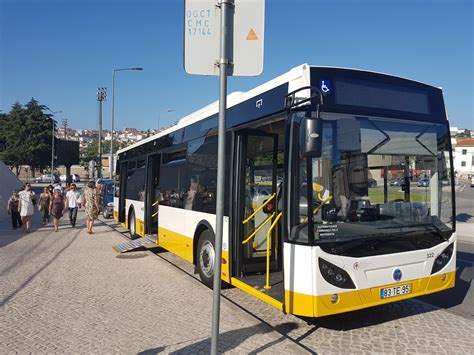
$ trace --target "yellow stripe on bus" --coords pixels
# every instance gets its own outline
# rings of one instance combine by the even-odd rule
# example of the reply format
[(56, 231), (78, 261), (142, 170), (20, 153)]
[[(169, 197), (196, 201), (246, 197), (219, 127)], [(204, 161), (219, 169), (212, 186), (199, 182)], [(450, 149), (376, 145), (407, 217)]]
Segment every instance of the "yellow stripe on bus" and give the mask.
[(236, 287), (246, 292), (267, 303), (280, 310), (283, 310), (283, 304), (279, 301), (247, 284), (235, 278), (231, 278), (231, 284)]
[[(301, 316), (318, 317), (330, 315), (357, 310), (370, 307), (402, 300), (440, 291), (454, 287), (455, 283), (455, 272), (449, 272), (449, 273), (387, 285), (380, 286), (366, 289), (337, 293), (338, 299), (336, 303), (331, 303), (332, 294), (318, 296), (314, 296), (302, 294), (285, 290), (285, 308), (286, 312)], [(380, 288), (399, 286), (411, 283), (412, 291), (410, 294), (402, 295), (384, 299), (380, 298)]]
[[(187, 261), (191, 263), (193, 262), (193, 239), (159, 226), (159, 235), (158, 242), (159, 246), (173, 253)], [(222, 260), (221, 277), (225, 282), (230, 282), (229, 265), (229, 258), (228, 251), (222, 250)]]

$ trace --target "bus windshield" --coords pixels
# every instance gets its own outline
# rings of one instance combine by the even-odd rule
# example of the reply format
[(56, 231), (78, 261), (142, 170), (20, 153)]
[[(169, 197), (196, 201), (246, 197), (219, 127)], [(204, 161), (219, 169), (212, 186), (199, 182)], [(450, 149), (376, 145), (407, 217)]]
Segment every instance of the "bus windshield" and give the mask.
[(313, 235), (314, 244), (359, 238), (404, 235), (417, 231), (432, 230), (438, 239), (449, 237), (453, 227), (451, 177), (449, 173), (450, 154), (449, 134), (447, 125), (390, 119), (332, 115), (323, 121), (322, 157), (314, 158), (300, 155), (298, 178), (299, 202), (290, 237), (295, 242), (311, 242), (307, 235)]

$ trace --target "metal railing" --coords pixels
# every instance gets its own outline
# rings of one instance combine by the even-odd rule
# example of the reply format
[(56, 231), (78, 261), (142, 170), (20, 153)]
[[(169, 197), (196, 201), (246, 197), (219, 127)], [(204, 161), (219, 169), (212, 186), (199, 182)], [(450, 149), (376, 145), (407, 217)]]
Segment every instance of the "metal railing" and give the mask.
[[(152, 213), (152, 218), (153, 218), (158, 215), (159, 211), (158, 212), (158, 207), (157, 207), (157, 211), (153, 214)], [(153, 203), (152, 206), (152, 207), (158, 206), (159, 205), (159, 201), (157, 201)]]
[[(275, 220), (273, 221), (268, 230), (266, 236), (266, 251), (255, 251), (259, 254), (266, 254), (266, 283), (264, 287), (267, 290), (271, 288), (270, 281), (270, 260), (271, 252), (270, 248), (271, 242), (271, 234), (273, 230), (277, 224), (282, 215), (282, 212), (278, 213), (279, 212), (275, 211), (260, 224), (246, 239), (242, 241), (242, 246), (248, 243), (264, 226), (276, 216)], [(269, 198), (248, 217), (241, 224), (246, 224), (255, 217), (257, 213), (265, 207), (271, 201), (276, 198), (276, 193), (273, 193)]]

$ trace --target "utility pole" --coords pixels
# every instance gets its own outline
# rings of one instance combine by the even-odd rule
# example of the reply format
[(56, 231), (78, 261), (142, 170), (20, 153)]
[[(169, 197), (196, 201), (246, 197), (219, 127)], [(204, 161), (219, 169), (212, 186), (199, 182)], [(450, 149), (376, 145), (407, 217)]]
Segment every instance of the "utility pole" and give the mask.
[(69, 119), (65, 118), (63, 119), (62, 120), (63, 130), (63, 134), (65, 141), (67, 138), (67, 132), (68, 120)]
[(107, 92), (107, 88), (105, 87), (99, 87), (97, 90), (97, 99), (99, 103), (99, 125), (98, 146), (98, 156), (97, 177), (100, 178), (102, 177), (102, 103), (105, 99), (106, 101)]
[[(55, 125), (56, 121), (51, 116), (52, 124), (52, 140), (51, 159), (51, 184), (55, 183), (54, 182), (53, 172), (54, 170), (54, 163), (55, 151), (54, 153), (55, 145)], [(45, 107), (45, 109), (52, 113), (53, 117), (56, 114), (64, 112), (62, 111), (53, 111), (47, 107)]]

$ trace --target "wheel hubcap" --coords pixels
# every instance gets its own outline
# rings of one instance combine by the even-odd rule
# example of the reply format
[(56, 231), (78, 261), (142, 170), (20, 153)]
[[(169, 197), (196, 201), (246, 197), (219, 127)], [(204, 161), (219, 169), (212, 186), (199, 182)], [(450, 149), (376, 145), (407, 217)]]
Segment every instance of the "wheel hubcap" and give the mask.
[(207, 241), (205, 241), (202, 246), (201, 250), (200, 251), (200, 256), (199, 260), (201, 269), (205, 275), (208, 278), (213, 276), (215, 255), (214, 248), (211, 242)]
[(135, 218), (133, 217), (132, 216), (130, 226), (131, 234), (134, 235), (135, 235)]

